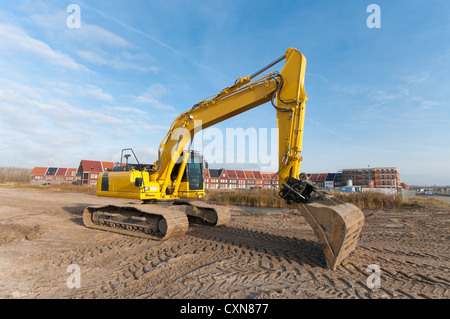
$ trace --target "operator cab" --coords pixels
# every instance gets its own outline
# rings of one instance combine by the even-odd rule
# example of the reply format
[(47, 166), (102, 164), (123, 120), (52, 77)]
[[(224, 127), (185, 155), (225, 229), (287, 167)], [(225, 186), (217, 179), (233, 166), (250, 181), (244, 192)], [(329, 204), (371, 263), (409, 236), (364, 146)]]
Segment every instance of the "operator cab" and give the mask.
[[(203, 190), (204, 186), (203, 167), (203, 157), (200, 151), (190, 151), (190, 155), (186, 165), (185, 171), (181, 179), (181, 183), (188, 183), (188, 187), (189, 191)], [(172, 181), (176, 180), (181, 164), (182, 163), (176, 163), (173, 169), (171, 176)], [(180, 156), (180, 159), (184, 157)]]

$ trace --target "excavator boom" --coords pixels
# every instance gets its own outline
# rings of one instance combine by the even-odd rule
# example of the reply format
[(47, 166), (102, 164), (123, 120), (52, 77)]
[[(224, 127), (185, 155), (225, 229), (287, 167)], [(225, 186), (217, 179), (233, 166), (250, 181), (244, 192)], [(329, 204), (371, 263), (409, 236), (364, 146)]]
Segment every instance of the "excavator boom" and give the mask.
[[(189, 220), (217, 226), (226, 224), (230, 218), (229, 211), (225, 208), (199, 200), (204, 194), (202, 161), (199, 156), (186, 150), (196, 133), (211, 126), (270, 101), (276, 111), (279, 138), (278, 143), (279, 163), (278, 172), (280, 189), (279, 196), (288, 203), (299, 203), (301, 212), (314, 230), (323, 249), (327, 266), (331, 269), (335, 269), (347, 255), (355, 249), (364, 221), (363, 212), (354, 205), (340, 202), (330, 194), (320, 190), (316, 185), (308, 181), (306, 174), (300, 174), (300, 168), (304, 125), (306, 96), (304, 86), (306, 59), (297, 49), (289, 48), (283, 56), (251, 75), (240, 78), (231, 86), (224, 89), (216, 95), (199, 102), (190, 109), (176, 118), (159, 147), (158, 158), (153, 165), (140, 165), (129, 170), (101, 174), (98, 179), (97, 195), (140, 199), (146, 202), (160, 202), (169, 203), (161, 213), (161, 204), (158, 209), (143, 205), (142, 210), (137, 206), (120, 207), (112, 205), (104, 207), (88, 207), (84, 214), (85, 226), (158, 239), (163, 239), (184, 234), (188, 226), (187, 215)], [(280, 72), (273, 72), (259, 78), (253, 79), (284, 59), (286, 63)]]

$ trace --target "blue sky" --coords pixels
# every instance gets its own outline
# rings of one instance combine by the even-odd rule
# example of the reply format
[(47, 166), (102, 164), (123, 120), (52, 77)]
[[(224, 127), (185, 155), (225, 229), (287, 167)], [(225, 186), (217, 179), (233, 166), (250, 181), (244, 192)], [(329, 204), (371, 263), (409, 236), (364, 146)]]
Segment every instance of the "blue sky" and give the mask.
[[(308, 98), (304, 134), (302, 172), (335, 172), (344, 168), (398, 166), (403, 182), (409, 184), (450, 185), (450, 1), (322, 1), (316, 0), (198, 1), (61, 1), (12, 1), (0, 0), (0, 144), (2, 151), (0, 166), (32, 167), (37, 166), (77, 167), (81, 159), (119, 161), (121, 148), (133, 147), (142, 162), (154, 162), (156, 150), (175, 117), (200, 100), (234, 83), (236, 78), (250, 74), (282, 55), (289, 46), (299, 49), (307, 58), (305, 87)], [(275, 111), (267, 104), (219, 124), (217, 128), (224, 132), (228, 128), (276, 128)], [(381, 8), (381, 28), (368, 29), (366, 8), (372, 2)], [(70, 14), (66, 10), (71, 3), (80, 6), (81, 28), (68, 28), (66, 21)], [(259, 168), (255, 163), (242, 166)], [(214, 163), (214, 167), (233, 167)]]

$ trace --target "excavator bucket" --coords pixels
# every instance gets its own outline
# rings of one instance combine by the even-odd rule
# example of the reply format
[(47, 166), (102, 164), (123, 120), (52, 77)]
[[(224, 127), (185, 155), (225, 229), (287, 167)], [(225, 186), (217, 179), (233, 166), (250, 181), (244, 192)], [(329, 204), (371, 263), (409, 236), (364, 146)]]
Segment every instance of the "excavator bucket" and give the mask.
[(355, 250), (364, 222), (364, 215), (362, 211), (354, 205), (349, 203), (339, 203), (329, 200), (324, 200), (300, 205), (300, 211), (305, 218), (312, 227), (322, 247), (325, 256), (327, 267), (332, 270), (335, 270), (345, 257)]

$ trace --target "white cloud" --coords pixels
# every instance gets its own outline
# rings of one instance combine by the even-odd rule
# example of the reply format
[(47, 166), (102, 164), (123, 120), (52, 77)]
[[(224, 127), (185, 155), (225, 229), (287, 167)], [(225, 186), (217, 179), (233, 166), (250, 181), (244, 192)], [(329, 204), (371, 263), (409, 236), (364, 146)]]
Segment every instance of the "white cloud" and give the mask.
[(79, 93), (88, 97), (92, 97), (98, 100), (106, 102), (114, 102), (114, 98), (109, 94), (104, 92), (102, 89), (92, 85), (87, 85), (84, 91), (83, 91)]
[(398, 88), (394, 91), (390, 90), (392, 91), (389, 92), (385, 90), (377, 89), (371, 92), (370, 92), (369, 96), (375, 101), (379, 103), (390, 102), (390, 101), (403, 98), (409, 95), (409, 90), (405, 88)]
[(332, 135), (333, 135), (339, 139), (341, 140), (341, 142), (349, 143), (353, 142), (351, 140), (339, 132), (335, 130), (332, 129), (328, 126), (323, 125), (317, 121), (310, 119), (306, 119), (307, 122), (310, 122), (317, 126), (323, 131), (327, 131)]
[(96, 51), (98, 52), (83, 50), (78, 50), (77, 55), (85, 60), (89, 61), (91, 63), (99, 65), (106, 65), (110, 63), (106, 58), (106, 52), (102, 52)]
[(48, 45), (42, 41), (33, 38), (29, 36), (20, 28), (12, 25), (0, 24), (0, 45), (3, 53), (20, 54), (29, 55), (33, 57), (37, 57), (44, 60), (48, 63), (53, 64), (67, 69), (79, 71), (77, 70), (89, 71), (86, 67), (76, 62), (68, 56), (58, 51), (54, 50)]
[(426, 98), (416, 96), (411, 99), (418, 105), (420, 109), (427, 110), (433, 107), (446, 105), (447, 104), (438, 101), (429, 99), (424, 99)]
[[(158, 123), (151, 123), (149, 114), (141, 109), (125, 106), (103, 106), (93, 109), (87, 109), (67, 102), (67, 97), (77, 97), (77, 94), (86, 95), (86, 100), (102, 100), (111, 101), (112, 97), (95, 86), (74, 84), (62, 82), (58, 84), (47, 81), (42, 82), (38, 85), (27, 85), (10, 80), (0, 78), (0, 139), (2, 147), (9, 151), (1, 159), (0, 165), (12, 165), (26, 167), (41, 165), (75, 166), (80, 159), (90, 157), (106, 160), (111, 150), (127, 147), (130, 140), (138, 144), (137, 139), (142, 137), (143, 133), (163, 134), (168, 128)], [(155, 152), (147, 152), (149, 156)], [(146, 142), (151, 143), (146, 136)]]
[(150, 147), (139, 147), (134, 150), (134, 151), (140, 162), (146, 164), (151, 164), (158, 159), (158, 150)]
[(104, 18), (114, 22), (124, 28), (134, 33), (151, 40), (158, 44), (158, 45), (167, 49), (173, 53), (177, 56), (183, 58), (187, 61), (198, 67), (203, 69), (209, 72), (217, 75), (225, 79), (229, 79), (227, 76), (216, 70), (204, 64), (189, 58), (187, 54), (164, 41), (148, 32), (143, 31), (142, 29), (138, 29), (120, 20), (115, 17), (84, 3), (83, 2), (83, 7), (95, 12), (99, 14)]
[(149, 132), (163, 131), (167, 131), (171, 128), (169, 126), (163, 125), (154, 125), (144, 124), (143, 126), (142, 124), (142, 129)]
[(145, 104), (158, 109), (175, 111), (175, 108), (169, 105), (162, 103), (159, 99), (169, 91), (164, 85), (157, 83), (151, 85), (143, 94), (135, 98), (136, 103)]
[[(11, 81), (0, 80), (1, 85), (0, 92), (0, 126), (3, 130), (26, 136), (30, 141), (36, 141), (43, 137), (47, 141), (63, 141), (66, 139), (75, 140), (74, 136), (80, 137), (81, 136), (91, 137), (94, 131), (88, 127), (100, 127), (104, 128), (110, 125), (118, 125), (133, 121), (123, 116), (123, 114), (116, 115), (111, 112), (94, 111), (75, 106), (69, 103), (64, 100), (65, 96), (60, 96), (48, 87), (34, 87), (28, 86)], [(95, 89), (91, 88), (98, 99), (99, 97), (98, 88)], [(99, 98), (105, 98), (109, 99), (109, 95), (101, 93)], [(49, 137), (50, 131), (53, 136)]]
[(67, 134), (78, 134), (84, 132), (91, 137), (95, 131), (106, 129), (112, 131), (120, 127), (133, 131), (139, 130), (151, 131), (167, 129), (164, 125), (149, 123), (150, 115), (145, 111), (136, 108), (125, 106), (101, 106), (94, 110), (76, 106), (66, 101), (68, 97), (86, 97), (89, 104), (89, 99), (113, 102), (114, 98), (100, 88), (88, 84), (82, 85), (63, 82), (59, 83), (49, 82), (41, 82), (42, 87), (29, 86), (7, 79), (0, 78), (0, 127), (7, 131), (20, 131), (27, 134), (34, 135), (39, 130), (45, 131), (62, 129)]
[(412, 85), (417, 86), (421, 85), (430, 79), (430, 72), (423, 72), (419, 73), (407, 75), (405, 76), (401, 76), (399, 80), (404, 81), (408, 84)]
[[(79, 41), (85, 41), (87, 40), (94, 43), (100, 44), (104, 46), (106, 45), (111, 47), (126, 48), (130, 48), (132, 45), (128, 41), (121, 37), (107, 30), (95, 25), (83, 23), (82, 27), (76, 30), (72, 33), (74, 37), (79, 37)], [(72, 30), (67, 30), (68, 33)]]
[(110, 106), (112, 107), (108, 107), (108, 110), (113, 112), (114, 113), (125, 114), (134, 116), (142, 118), (148, 118), (148, 113), (139, 109), (130, 107), (122, 106)]
[(73, 28), (75, 29), (68, 28), (66, 22), (68, 15), (65, 10), (56, 10), (48, 14), (34, 14), (29, 17), (29, 22), (36, 27), (45, 31), (48, 33), (64, 37), (67, 41), (79, 43), (84, 43), (88, 42), (90, 45), (101, 46), (105, 46), (117, 48), (128, 48), (132, 47), (132, 44), (122, 37), (96, 25), (87, 23), (84, 18), (80, 28)]
[(74, 97), (72, 96), (90, 98), (107, 103), (113, 103), (114, 99), (112, 95), (103, 91), (104, 90), (94, 85), (88, 84), (79, 84), (64, 82), (54, 82), (50, 81), (45, 83), (49, 90), (54, 93), (63, 97)]
[(122, 53), (121, 55), (117, 55), (117, 53), (114, 55), (97, 48), (98, 49), (82, 50), (78, 50), (77, 55), (81, 58), (93, 64), (104, 66), (108, 66), (120, 70), (134, 70), (142, 72), (150, 72), (157, 73), (159, 69), (155, 66), (142, 66), (135, 62), (131, 62), (135, 60), (133, 55), (126, 52)]
[(112, 21), (120, 25), (120, 26), (140, 35), (152, 40), (162, 46), (170, 50), (178, 55), (183, 54), (178, 50), (174, 48), (168, 44), (160, 40), (154, 36), (150, 34), (139, 29), (137, 29), (119, 20), (115, 17), (108, 14), (102, 11), (83, 3), (83, 7), (95, 12), (101, 15), (102, 17)]
[[(88, 23), (83, 18), (81, 27), (72, 29), (66, 27), (67, 12), (60, 10), (55, 10), (47, 14), (33, 14), (30, 18), (29, 22), (35, 27), (43, 31), (46, 36), (59, 44), (64, 45), (66, 49), (77, 54), (83, 60), (96, 65), (105, 66), (120, 70), (133, 70), (143, 72), (152, 72), (156, 73), (159, 69), (155, 66), (148, 66), (152, 58), (146, 54), (141, 55), (130, 53), (135, 51), (137, 47), (121, 36), (97, 25)], [(63, 44), (59, 39), (64, 39)]]

